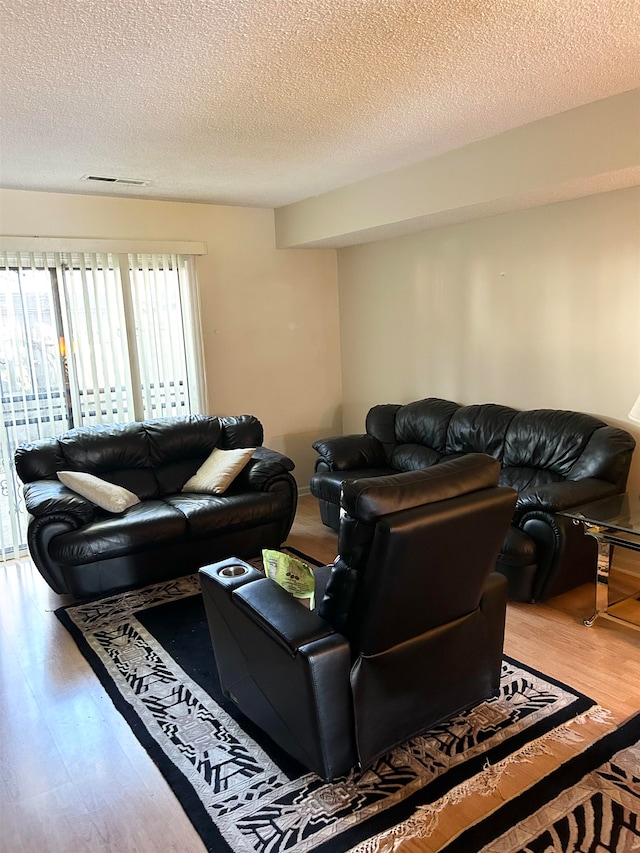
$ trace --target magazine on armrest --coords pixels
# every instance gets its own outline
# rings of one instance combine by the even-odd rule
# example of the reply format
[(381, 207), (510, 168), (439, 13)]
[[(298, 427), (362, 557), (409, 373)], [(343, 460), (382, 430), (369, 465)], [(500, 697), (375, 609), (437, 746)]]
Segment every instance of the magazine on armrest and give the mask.
[(288, 554), (273, 550), (264, 549), (262, 553), (264, 569), (266, 576), (272, 579), (310, 610), (314, 609), (315, 603), (315, 576), (310, 566), (301, 560)]

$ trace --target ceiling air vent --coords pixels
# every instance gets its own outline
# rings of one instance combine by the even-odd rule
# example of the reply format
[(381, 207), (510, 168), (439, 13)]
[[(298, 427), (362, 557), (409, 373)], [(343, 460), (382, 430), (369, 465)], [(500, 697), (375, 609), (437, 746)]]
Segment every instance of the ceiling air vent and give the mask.
[(96, 175), (86, 175), (81, 179), (87, 181), (94, 182), (116, 184), (140, 187), (149, 185), (150, 181), (146, 180), (117, 177), (102, 176)]

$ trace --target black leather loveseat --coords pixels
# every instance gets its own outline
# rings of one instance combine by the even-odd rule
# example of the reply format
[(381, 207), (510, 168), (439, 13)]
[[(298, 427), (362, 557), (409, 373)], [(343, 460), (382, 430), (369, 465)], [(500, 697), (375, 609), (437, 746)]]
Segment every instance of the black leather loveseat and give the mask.
[(558, 511), (624, 491), (635, 444), (634, 438), (626, 431), (608, 426), (597, 418), (577, 412), (545, 409), (522, 411), (496, 404), (462, 405), (444, 399), (430, 398), (404, 405), (388, 404), (373, 406), (366, 418), (366, 434), (337, 436), (316, 441), (312, 446), (319, 453), (310, 486), (312, 494), (319, 499), (322, 522), (338, 530), (341, 482), (385, 475), (427, 467), (467, 453), (485, 453), (497, 458), (501, 465), (500, 483), (518, 490), (516, 511), (495, 568), (507, 576), (511, 600), (541, 601), (594, 578), (597, 544)]
[[(291, 473), (293, 461), (262, 446), (264, 428), (253, 415), (221, 418), (195, 415), (139, 422), (82, 427), (59, 436), (20, 446), (15, 453), (16, 471), (23, 482), (26, 507), (31, 516), (28, 528), (28, 545), (33, 561), (54, 591), (84, 597), (145, 584), (197, 571), (200, 566), (233, 555), (249, 556), (259, 554), (262, 548), (278, 548), (288, 535), (296, 511), (297, 485)], [(256, 448), (251, 458), (222, 495), (181, 490), (214, 449)], [(119, 513), (108, 512), (60, 483), (56, 474), (61, 471), (86, 472), (131, 491), (141, 501)]]

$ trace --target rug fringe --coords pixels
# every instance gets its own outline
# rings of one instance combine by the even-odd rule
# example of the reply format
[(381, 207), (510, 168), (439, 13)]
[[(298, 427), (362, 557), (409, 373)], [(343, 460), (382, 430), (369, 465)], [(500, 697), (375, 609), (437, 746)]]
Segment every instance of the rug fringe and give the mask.
[(547, 745), (551, 742), (576, 743), (584, 740), (583, 736), (572, 728), (574, 725), (581, 726), (590, 721), (604, 725), (614, 722), (612, 712), (596, 704), (586, 711), (523, 747), (499, 762), (492, 765), (487, 761), (482, 771), (451, 790), (436, 802), (419, 806), (410, 818), (351, 849), (348, 853), (394, 853), (404, 841), (416, 838), (426, 838), (437, 828), (440, 814), (447, 806), (457, 804), (473, 793), (488, 796), (495, 792), (503, 775), (511, 765), (528, 762), (533, 758), (547, 752)]

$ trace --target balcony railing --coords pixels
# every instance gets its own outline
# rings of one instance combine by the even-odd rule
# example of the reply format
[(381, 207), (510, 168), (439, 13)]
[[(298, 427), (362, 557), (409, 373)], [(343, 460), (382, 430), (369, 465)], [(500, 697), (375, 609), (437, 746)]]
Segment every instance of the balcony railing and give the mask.
[[(71, 413), (67, 394), (60, 390), (27, 394), (3, 395), (1, 399), (0, 472), (0, 561), (17, 557), (26, 551), (26, 536), (28, 517), (22, 495), (22, 484), (17, 476), (13, 462), (16, 448), (21, 444), (61, 434), (76, 425)], [(113, 403), (117, 393), (120, 400), (126, 400), (126, 388), (111, 387), (107, 389), (87, 389), (79, 392), (80, 406), (79, 422), (83, 425), (129, 421), (129, 408), (126, 404), (118, 408)], [(149, 383), (147, 399), (151, 399), (151, 417), (175, 416), (188, 413), (188, 402), (183, 381), (162, 383)]]

